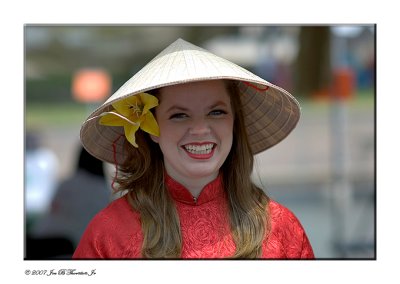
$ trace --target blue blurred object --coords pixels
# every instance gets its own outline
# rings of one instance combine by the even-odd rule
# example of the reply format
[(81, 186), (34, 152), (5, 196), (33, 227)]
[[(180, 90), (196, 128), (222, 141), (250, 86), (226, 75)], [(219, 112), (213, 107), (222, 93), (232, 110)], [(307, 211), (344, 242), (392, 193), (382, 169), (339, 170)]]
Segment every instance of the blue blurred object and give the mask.
[[(27, 258), (33, 258), (37, 259), (51, 257), (61, 257), (58, 255), (50, 255), (48, 251), (50, 245), (55, 242), (58, 242), (65, 248), (58, 253), (63, 253), (63, 257), (70, 257), (79, 241), (87, 225), (97, 212), (107, 206), (111, 199), (111, 191), (105, 178), (103, 167), (103, 162), (90, 155), (84, 148), (80, 147), (76, 170), (71, 176), (59, 184), (52, 202), (50, 211), (36, 222), (32, 227), (27, 238)], [(43, 251), (43, 255), (38, 255), (37, 245), (42, 246)], [(44, 239), (53, 240), (46, 243)], [(57, 254), (57, 250), (52, 253)]]
[(31, 133), (27, 133), (26, 137), (25, 170), (25, 210), (27, 215), (39, 215), (44, 214), (49, 210), (50, 204), (55, 192), (57, 180), (58, 166), (59, 164), (57, 156), (50, 150), (45, 148), (40, 145), (39, 134)]

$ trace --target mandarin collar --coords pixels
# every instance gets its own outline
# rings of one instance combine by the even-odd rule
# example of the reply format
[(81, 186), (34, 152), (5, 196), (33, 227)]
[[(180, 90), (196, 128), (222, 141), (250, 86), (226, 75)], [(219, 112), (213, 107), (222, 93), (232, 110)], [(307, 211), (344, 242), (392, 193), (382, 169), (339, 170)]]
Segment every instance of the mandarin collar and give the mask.
[(174, 200), (183, 203), (193, 205), (200, 205), (206, 203), (215, 199), (221, 196), (223, 196), (224, 192), (222, 184), (222, 175), (220, 174), (212, 181), (205, 186), (202, 190), (200, 194), (197, 198), (193, 197), (189, 190), (184, 186), (180, 183), (175, 180), (167, 174), (165, 176), (165, 182), (169, 192)]

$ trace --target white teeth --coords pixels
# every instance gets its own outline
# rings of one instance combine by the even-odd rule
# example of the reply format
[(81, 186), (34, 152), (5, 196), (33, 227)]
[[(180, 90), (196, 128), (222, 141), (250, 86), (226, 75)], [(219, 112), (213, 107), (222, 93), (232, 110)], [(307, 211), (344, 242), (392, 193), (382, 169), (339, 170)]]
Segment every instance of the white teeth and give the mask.
[(214, 145), (214, 144), (197, 145), (193, 145), (189, 144), (188, 145), (184, 145), (185, 149), (189, 152), (195, 154), (207, 154), (211, 153), (212, 149)]

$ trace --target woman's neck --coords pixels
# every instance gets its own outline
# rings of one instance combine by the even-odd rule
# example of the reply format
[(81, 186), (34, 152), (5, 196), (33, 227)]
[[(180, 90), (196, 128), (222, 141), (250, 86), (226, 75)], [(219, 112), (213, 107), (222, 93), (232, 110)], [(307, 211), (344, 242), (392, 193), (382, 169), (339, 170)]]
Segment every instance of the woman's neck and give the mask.
[(218, 174), (218, 172), (212, 175), (203, 177), (190, 177), (182, 176), (170, 170), (166, 169), (167, 174), (173, 179), (178, 182), (182, 185), (191, 193), (193, 197), (197, 198), (198, 197), (205, 186), (217, 178)]

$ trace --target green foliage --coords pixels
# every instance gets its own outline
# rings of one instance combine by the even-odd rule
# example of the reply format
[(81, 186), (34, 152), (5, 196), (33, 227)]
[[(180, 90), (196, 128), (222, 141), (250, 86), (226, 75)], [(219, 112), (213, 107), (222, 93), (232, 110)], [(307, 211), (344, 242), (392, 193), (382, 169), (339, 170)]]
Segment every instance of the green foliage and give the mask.
[(28, 103), (25, 107), (25, 111), (24, 115), (25, 121), (25, 130), (52, 127), (63, 127), (70, 126), (81, 125), (88, 115), (90, 110), (89, 107), (82, 104), (74, 103)]
[(25, 103), (55, 103), (72, 102), (73, 99), (71, 95), (71, 76), (56, 75), (43, 78), (32, 80), (26, 80), (25, 87)]

